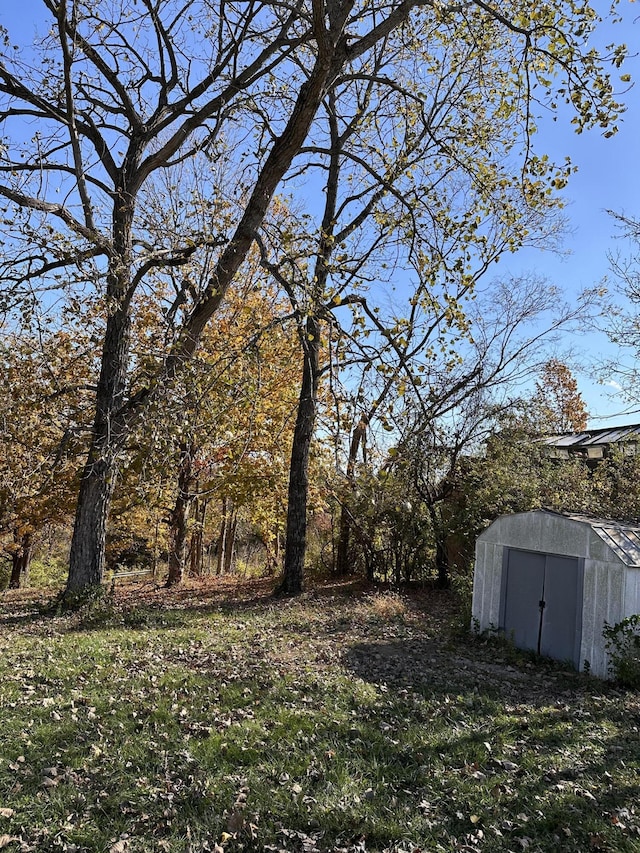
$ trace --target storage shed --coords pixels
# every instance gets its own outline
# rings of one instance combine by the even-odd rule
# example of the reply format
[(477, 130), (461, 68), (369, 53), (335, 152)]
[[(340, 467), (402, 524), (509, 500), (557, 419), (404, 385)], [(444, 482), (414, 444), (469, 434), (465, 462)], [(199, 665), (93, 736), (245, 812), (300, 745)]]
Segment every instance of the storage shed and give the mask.
[(500, 517), (477, 538), (473, 594), (473, 618), (481, 630), (496, 628), (513, 638), (515, 645), (556, 659), (570, 661), (577, 670), (589, 669), (592, 674), (606, 678), (609, 672), (602, 630), (605, 623), (614, 624), (635, 613), (640, 613), (640, 528), (613, 521), (541, 510)]

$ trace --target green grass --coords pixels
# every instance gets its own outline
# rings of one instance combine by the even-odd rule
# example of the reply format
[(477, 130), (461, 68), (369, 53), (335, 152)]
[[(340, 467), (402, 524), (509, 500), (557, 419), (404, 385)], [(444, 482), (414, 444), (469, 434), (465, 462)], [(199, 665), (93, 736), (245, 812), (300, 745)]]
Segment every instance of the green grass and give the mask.
[(455, 614), (446, 598), (387, 599), (383, 596), (313, 595), (282, 603), (265, 598), (234, 603), (193, 590), (181, 598), (152, 594), (137, 611), (110, 604), (80, 616), (43, 617), (21, 599), (7, 597), (0, 605), (0, 845), (10, 850), (67, 851), (306, 851), (640, 851), (640, 695), (515, 655), (498, 645), (457, 637), (448, 627)]

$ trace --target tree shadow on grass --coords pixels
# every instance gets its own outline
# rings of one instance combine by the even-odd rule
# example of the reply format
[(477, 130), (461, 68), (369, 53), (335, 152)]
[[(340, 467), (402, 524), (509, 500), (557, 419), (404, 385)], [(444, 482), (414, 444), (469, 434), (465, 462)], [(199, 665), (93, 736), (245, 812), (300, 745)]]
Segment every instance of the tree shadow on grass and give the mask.
[(567, 696), (567, 692), (606, 688), (601, 681), (587, 678), (550, 659), (536, 658), (528, 654), (517, 655), (497, 644), (489, 645), (477, 642), (471, 636), (456, 640), (416, 636), (396, 639), (355, 643), (344, 651), (343, 664), (362, 679), (374, 683), (382, 682), (397, 687), (419, 689), (442, 686), (449, 691), (472, 689), (493, 694), (537, 696), (541, 694), (552, 701)]
[[(420, 640), (357, 643), (343, 653), (344, 664), (350, 671), (388, 696), (389, 717), (424, 719), (424, 743), (430, 745), (421, 758), (440, 779), (436, 787), (438, 797), (450, 795), (449, 801), (440, 800), (438, 818), (461, 843), (486, 850), (524, 849), (578, 851), (640, 851), (640, 810), (636, 806), (640, 792), (640, 701), (637, 694), (619, 691), (612, 685), (567, 671), (562, 665), (547, 660), (512, 662), (495, 646), (468, 647)], [(404, 732), (389, 733), (402, 749)], [(425, 797), (433, 800), (433, 785), (427, 782)], [(412, 763), (405, 743), (405, 762)]]

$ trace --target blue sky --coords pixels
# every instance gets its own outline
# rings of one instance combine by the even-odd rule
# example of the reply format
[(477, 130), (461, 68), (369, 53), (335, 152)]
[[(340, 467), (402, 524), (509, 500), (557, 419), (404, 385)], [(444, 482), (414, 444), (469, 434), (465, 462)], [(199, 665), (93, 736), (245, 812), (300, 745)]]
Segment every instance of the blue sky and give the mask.
[[(598, 129), (576, 135), (569, 120), (548, 121), (541, 125), (537, 145), (559, 161), (567, 154), (578, 168), (565, 191), (568, 232), (563, 241), (563, 248), (568, 254), (560, 257), (548, 252), (525, 250), (501, 261), (502, 272), (508, 271), (516, 274), (533, 269), (545, 276), (570, 297), (597, 284), (608, 274), (607, 253), (626, 250), (608, 210), (640, 219), (640, 56), (636, 55), (627, 61), (618, 73), (630, 73), (637, 82), (622, 98), (628, 108), (619, 124), (619, 133), (607, 140)], [(622, 414), (627, 407), (621, 394), (609, 383), (616, 380), (598, 367), (599, 361), (619, 356), (604, 336), (589, 331), (566, 342), (584, 362), (584, 370), (574, 370), (590, 413), (590, 427), (640, 422), (640, 411)], [(640, 4), (621, 0), (619, 7), (624, 22), (604, 29), (601, 37), (605, 44), (625, 42), (632, 53), (640, 54)], [(595, 3), (596, 9), (606, 4)], [(620, 83), (621, 91), (628, 87)]]
[[(538, 151), (547, 153), (561, 163), (567, 154), (578, 168), (565, 191), (568, 232), (562, 245), (567, 254), (560, 256), (547, 252), (524, 250), (501, 261), (499, 272), (517, 275), (533, 269), (555, 283), (570, 299), (582, 290), (598, 284), (608, 273), (607, 252), (625, 249), (615, 237), (616, 229), (607, 209), (640, 218), (640, 172), (638, 155), (640, 134), (640, 56), (632, 56), (618, 73), (630, 73), (638, 82), (623, 96), (628, 109), (619, 124), (619, 134), (606, 140), (598, 130), (576, 135), (568, 117), (542, 123), (537, 142)], [(590, 412), (592, 426), (640, 422), (640, 412), (624, 414), (625, 404), (623, 398), (609, 382), (613, 378), (601, 372), (599, 382), (595, 374), (597, 361), (616, 356), (603, 334), (590, 333), (567, 340), (567, 345), (583, 356), (585, 367), (575, 373)], [(0, 0), (0, 22), (6, 26), (16, 39), (30, 40), (33, 34), (33, 21), (39, 17), (40, 0)], [(624, 22), (603, 28), (598, 43), (626, 42), (632, 54), (640, 51), (640, 5), (630, 0), (620, 0), (619, 10)], [(609, 7), (607, 0), (593, 4), (604, 10)]]

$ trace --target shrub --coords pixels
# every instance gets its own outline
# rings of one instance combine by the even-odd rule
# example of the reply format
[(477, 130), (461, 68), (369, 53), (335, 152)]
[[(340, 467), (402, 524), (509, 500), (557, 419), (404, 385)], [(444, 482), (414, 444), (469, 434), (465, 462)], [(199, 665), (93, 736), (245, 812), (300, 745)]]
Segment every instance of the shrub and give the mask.
[(406, 614), (406, 601), (397, 593), (392, 591), (376, 592), (366, 599), (366, 603), (363, 608), (367, 615), (381, 621), (390, 621), (395, 619), (404, 618)]
[(68, 565), (65, 558), (54, 556), (47, 556), (40, 559), (35, 557), (30, 565), (28, 586), (33, 587), (46, 587), (59, 588), (64, 586), (68, 573)]
[(605, 640), (605, 647), (609, 655), (609, 662), (610, 672), (617, 682), (626, 687), (640, 688), (640, 614), (634, 614), (613, 625), (606, 623), (603, 629), (603, 636)]
[(11, 564), (9, 560), (4, 559), (0, 559), (0, 592), (1, 592), (7, 589), (10, 581), (11, 571)]

